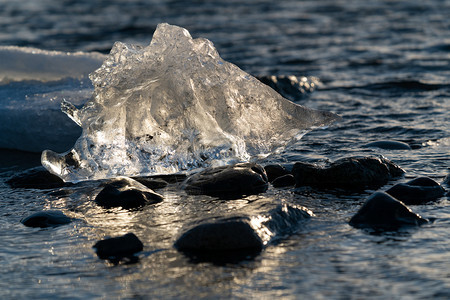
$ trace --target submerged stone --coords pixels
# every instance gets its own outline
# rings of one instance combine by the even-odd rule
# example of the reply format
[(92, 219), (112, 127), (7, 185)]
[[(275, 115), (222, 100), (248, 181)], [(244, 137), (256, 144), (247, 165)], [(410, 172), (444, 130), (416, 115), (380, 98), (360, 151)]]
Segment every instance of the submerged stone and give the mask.
[(35, 213), (22, 219), (21, 222), (24, 225), (30, 227), (41, 227), (39, 228), (53, 227), (63, 225), (70, 223), (73, 220), (62, 212), (57, 210), (49, 210), (47, 211), (43, 211)]
[(148, 204), (160, 203), (164, 197), (131, 178), (122, 177), (113, 180), (105, 184), (104, 187), (96, 197), (95, 202), (104, 208), (121, 207), (125, 209), (132, 209), (142, 207)]
[(131, 233), (128, 233), (122, 236), (112, 238), (108, 238), (97, 242), (97, 243), (92, 247), (96, 249), (96, 253), (100, 259), (120, 260), (121, 258), (133, 256), (135, 254), (143, 250), (143, 244), (135, 234)]
[(438, 183), (432, 179), (427, 177), (421, 177), (404, 183), (400, 183), (395, 185), (386, 191), (390, 195), (408, 205), (415, 204), (422, 204), (428, 202), (433, 201), (443, 196), (445, 192), (444, 188)]
[(292, 172), (296, 181), (296, 187), (305, 186), (313, 186), (323, 188), (365, 189), (366, 188), (377, 188), (385, 184), (390, 180), (401, 176), (405, 173), (401, 168), (386, 158), (370, 156), (371, 157), (350, 157), (341, 159), (334, 162), (325, 167), (319, 166), (314, 164), (299, 162), (295, 163)]
[(268, 181), (271, 182), (277, 178), (291, 173), (285, 168), (285, 167), (280, 164), (271, 164), (264, 166), (264, 168), (268, 178)]
[(398, 141), (388, 140), (384, 140), (382, 141), (378, 141), (369, 143), (365, 145), (365, 147), (370, 148), (377, 148), (389, 150), (410, 150), (412, 149), (410, 145), (406, 143)]
[(53, 174), (52, 174), (43, 167), (35, 167), (24, 171), (15, 175), (5, 182), (13, 188), (45, 189), (50, 189), (55, 188), (62, 187), (66, 185), (64, 181), (59, 177)]
[(69, 182), (125, 176), (140, 176), (172, 173), (244, 161), (279, 150), (294, 139), (300, 139), (311, 127), (324, 126), (338, 119), (334, 113), (310, 109), (294, 103), (284, 98), (269, 87), (232, 64), (223, 60), (209, 40), (192, 38), (186, 29), (168, 24), (159, 24), (149, 45), (144, 47), (116, 42), (102, 66), (90, 75), (95, 91), (91, 99), (80, 109), (67, 102), (62, 103), (62, 110), (83, 129), (82, 134), (70, 151), (60, 154), (47, 150), (42, 153), (42, 164), (51, 172)]
[(371, 228), (375, 230), (397, 230), (405, 226), (418, 226), (429, 222), (428, 220), (413, 212), (406, 205), (389, 195), (383, 192), (374, 192), (366, 201), (355, 215), (350, 219), (349, 224), (357, 228)]
[(296, 182), (295, 181), (295, 177), (291, 174), (287, 174), (276, 178), (272, 183), (273, 186), (279, 188), (279, 187), (283, 187), (294, 186)]
[(201, 194), (213, 196), (238, 196), (256, 194), (267, 191), (268, 183), (267, 176), (263, 168), (259, 165), (252, 163), (241, 163), (235, 165), (212, 168), (208, 168), (187, 178), (182, 184), (181, 186), (188, 194)]

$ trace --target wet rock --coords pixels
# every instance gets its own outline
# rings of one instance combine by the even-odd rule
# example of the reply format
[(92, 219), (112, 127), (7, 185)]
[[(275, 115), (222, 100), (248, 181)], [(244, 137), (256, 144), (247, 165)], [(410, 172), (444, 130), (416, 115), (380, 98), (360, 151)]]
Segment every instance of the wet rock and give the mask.
[(220, 197), (225, 196), (238, 196), (256, 194), (266, 191), (268, 187), (268, 181), (267, 176), (263, 168), (259, 165), (252, 163), (242, 163), (231, 166), (227, 166), (212, 168), (208, 168), (187, 178), (183, 183), (181, 187), (189, 194), (201, 194)]
[(92, 247), (96, 249), (96, 253), (100, 259), (108, 259), (112, 261), (117, 261), (123, 258), (127, 257), (131, 257), (135, 254), (143, 250), (143, 244), (135, 234), (131, 233), (128, 233), (122, 236), (112, 238), (108, 238), (97, 242), (97, 243)]
[(166, 187), (168, 184), (168, 182), (164, 180), (159, 178), (145, 177), (133, 177), (131, 178), (151, 189), (160, 189)]
[(186, 232), (176, 241), (175, 246), (179, 251), (239, 251), (258, 252), (262, 250), (263, 246), (263, 241), (253, 228), (249, 217), (234, 217), (215, 221), (211, 223), (207, 223), (196, 226)]
[(236, 261), (256, 255), (268, 244), (275, 239), (297, 230), (300, 222), (311, 217), (312, 213), (305, 208), (284, 204), (280, 204), (266, 213), (250, 215), (246, 214), (224, 218), (220, 218), (197, 225), (183, 233), (177, 240), (174, 245), (176, 249), (197, 260), (204, 261)]
[(395, 185), (386, 191), (390, 195), (408, 205), (421, 204), (428, 202), (433, 201), (441, 197), (445, 194), (444, 188), (438, 183), (432, 179), (427, 177), (420, 177), (405, 183), (400, 183)]
[(54, 227), (70, 223), (73, 220), (67, 216), (63, 212), (56, 210), (49, 210), (47, 211), (43, 211), (35, 213), (22, 219), (21, 222), (24, 225), (30, 227), (39, 227), (41, 228)]
[(295, 163), (292, 173), (296, 181), (296, 187), (305, 186), (313, 186), (323, 188), (365, 189), (366, 188), (377, 188), (385, 184), (390, 180), (401, 176), (405, 173), (400, 167), (383, 157), (378, 157), (371, 156), (367, 157), (350, 157), (341, 159), (334, 162), (325, 167), (314, 164), (299, 162)]
[(95, 202), (104, 208), (121, 207), (125, 209), (132, 209), (142, 207), (148, 204), (154, 204), (162, 201), (163, 197), (135, 180), (125, 177), (120, 177), (105, 184), (104, 187), (96, 197)]
[(291, 173), (285, 168), (285, 167), (280, 164), (271, 164), (265, 166), (264, 169), (267, 175), (268, 181), (271, 182), (277, 178)]
[(410, 150), (412, 149), (410, 145), (406, 143), (398, 141), (390, 140), (383, 140), (381, 141), (377, 141), (366, 144), (364, 147), (371, 148), (378, 148), (388, 150)]
[(354, 227), (359, 228), (370, 228), (376, 230), (388, 231), (389, 230), (397, 230), (405, 226), (418, 226), (429, 222), (428, 220), (413, 212), (406, 205), (384, 192), (374, 192), (366, 201), (356, 214), (350, 219), (349, 224)]
[(62, 179), (57, 176), (50, 173), (44, 167), (40, 166), (40, 167), (31, 168), (13, 176), (5, 182), (13, 188), (43, 189), (49, 189), (62, 187), (66, 185), (66, 184)]
[(272, 181), (272, 185), (277, 188), (282, 187), (294, 186), (295, 184), (295, 177), (291, 174), (286, 174), (288, 175), (281, 176)]

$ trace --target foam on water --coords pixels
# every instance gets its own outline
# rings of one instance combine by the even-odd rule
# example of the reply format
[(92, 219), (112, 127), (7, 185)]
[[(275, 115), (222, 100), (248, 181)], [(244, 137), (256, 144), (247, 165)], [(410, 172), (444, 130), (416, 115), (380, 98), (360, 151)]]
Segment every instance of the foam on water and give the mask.
[(188, 31), (180, 27), (160, 23), (149, 46), (143, 47), (117, 42), (101, 67), (90, 75), (95, 91), (90, 101), (80, 110), (68, 102), (63, 102), (63, 111), (83, 129), (83, 133), (70, 151), (60, 154), (45, 150), (42, 155), (42, 164), (50, 171), (67, 181), (75, 182), (85, 180), (113, 177), (119, 175), (143, 175), (174, 172), (247, 160), (262, 155), (266, 155), (283, 147), (293, 139), (299, 138), (313, 126), (324, 126), (337, 119), (336, 115), (329, 112), (313, 110), (296, 104), (282, 97), (270, 88), (232, 64), (223, 60), (208, 39), (192, 39)]

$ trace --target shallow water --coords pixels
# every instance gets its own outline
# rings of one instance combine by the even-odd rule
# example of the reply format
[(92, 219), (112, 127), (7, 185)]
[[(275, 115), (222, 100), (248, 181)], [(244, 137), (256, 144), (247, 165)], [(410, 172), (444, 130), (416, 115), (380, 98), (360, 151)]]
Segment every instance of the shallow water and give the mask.
[[(425, 218), (437, 218), (433, 223), (400, 232), (375, 235), (350, 227), (347, 222), (372, 191), (353, 193), (338, 191), (321, 191), (310, 188), (269, 189), (266, 193), (230, 201), (219, 200), (205, 196), (189, 196), (172, 185), (159, 191), (166, 201), (139, 211), (100, 209), (92, 200), (98, 190), (94, 182), (74, 187), (74, 194), (56, 197), (38, 189), (10, 189), (5, 182), (12, 174), (39, 164), (39, 155), (1, 149), (0, 168), (0, 263), (0, 297), (5, 299), (90, 298), (268, 298), (358, 299), (363, 298), (417, 299), (450, 297), (450, 220), (449, 197), (443, 197), (431, 204), (410, 207)], [(450, 3), (446, 1), (253, 1), (249, 4), (241, 1), (208, 2), (162, 1), (59, 1), (43, 1), (0, 1), (0, 45), (14, 45), (64, 51), (108, 52), (115, 40), (148, 44), (157, 23), (166, 22), (186, 27), (194, 37), (205, 37), (213, 41), (222, 57), (254, 75), (282, 75), (315, 76), (322, 82), (314, 92), (305, 95), (298, 103), (309, 107), (332, 111), (342, 116), (343, 120), (325, 129), (314, 130), (284, 152), (269, 159), (290, 164), (299, 161), (322, 162), (348, 156), (380, 154), (400, 165), (407, 173), (398, 182), (426, 175), (440, 182), (449, 173), (450, 161), (450, 52), (449, 27)], [(173, 248), (173, 242), (192, 222), (230, 211), (252, 209), (252, 205), (266, 201), (284, 201), (304, 206), (313, 211), (315, 216), (299, 225), (295, 233), (276, 240), (254, 258), (231, 264), (194, 263)], [(137, 264), (115, 266), (97, 259), (92, 244), (106, 236), (115, 236), (133, 231), (146, 245)], [(68, 225), (46, 229), (26, 228), (19, 220), (37, 210), (59, 209), (78, 220)], [(412, 150), (385, 150), (362, 147), (367, 143), (381, 140), (398, 140), (411, 144)], [(12, 84), (0, 85), (1, 91), (12, 91)], [(391, 181), (382, 191), (396, 183)]]

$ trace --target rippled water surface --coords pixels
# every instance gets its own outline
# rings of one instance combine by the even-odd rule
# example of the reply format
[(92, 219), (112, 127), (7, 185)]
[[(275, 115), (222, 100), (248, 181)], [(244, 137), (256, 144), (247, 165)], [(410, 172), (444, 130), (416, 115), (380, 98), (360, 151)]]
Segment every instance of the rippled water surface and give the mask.
[[(448, 195), (428, 205), (411, 206), (412, 210), (427, 218), (436, 218), (433, 223), (401, 232), (375, 235), (350, 227), (347, 222), (372, 191), (353, 193), (333, 190), (321, 191), (310, 188), (269, 189), (266, 193), (235, 200), (219, 200), (205, 196), (189, 196), (172, 185), (157, 191), (165, 196), (165, 201), (140, 211), (104, 210), (92, 201), (98, 189), (96, 183), (86, 183), (72, 188), (68, 196), (52, 196), (46, 191), (27, 189), (12, 189), (4, 182), (13, 174), (39, 164), (39, 154), (0, 150), (0, 299), (93, 298), (215, 298), (358, 299), (370, 298), (389, 299), (448, 299), (450, 295), (450, 212)], [(213, 41), (222, 57), (254, 75), (281, 75), (316, 76), (320, 87), (299, 99), (298, 104), (339, 113), (343, 119), (329, 128), (314, 130), (284, 152), (270, 159), (291, 164), (297, 161), (323, 162), (353, 155), (383, 155), (401, 166), (407, 172), (399, 182), (427, 175), (440, 183), (450, 171), (450, 1), (178, 1), (51, 1), (0, 0), (0, 45), (14, 45), (61, 51), (108, 52), (115, 40), (147, 44), (157, 24), (163, 22), (183, 26), (195, 37), (205, 37)], [(231, 264), (194, 263), (173, 248), (173, 243), (183, 229), (196, 221), (231, 211), (250, 211), (264, 201), (293, 203), (304, 206), (314, 212), (314, 217), (300, 224), (295, 233), (276, 240), (254, 258)], [(91, 247), (97, 240), (133, 231), (145, 244), (138, 263), (113, 265), (98, 259)], [(59, 209), (77, 220), (69, 225), (45, 229), (28, 228), (19, 223), (22, 217), (46, 209)], [(413, 150), (386, 150), (363, 147), (367, 143), (381, 140), (396, 140), (408, 143)], [(382, 191), (396, 183), (391, 181)]]

